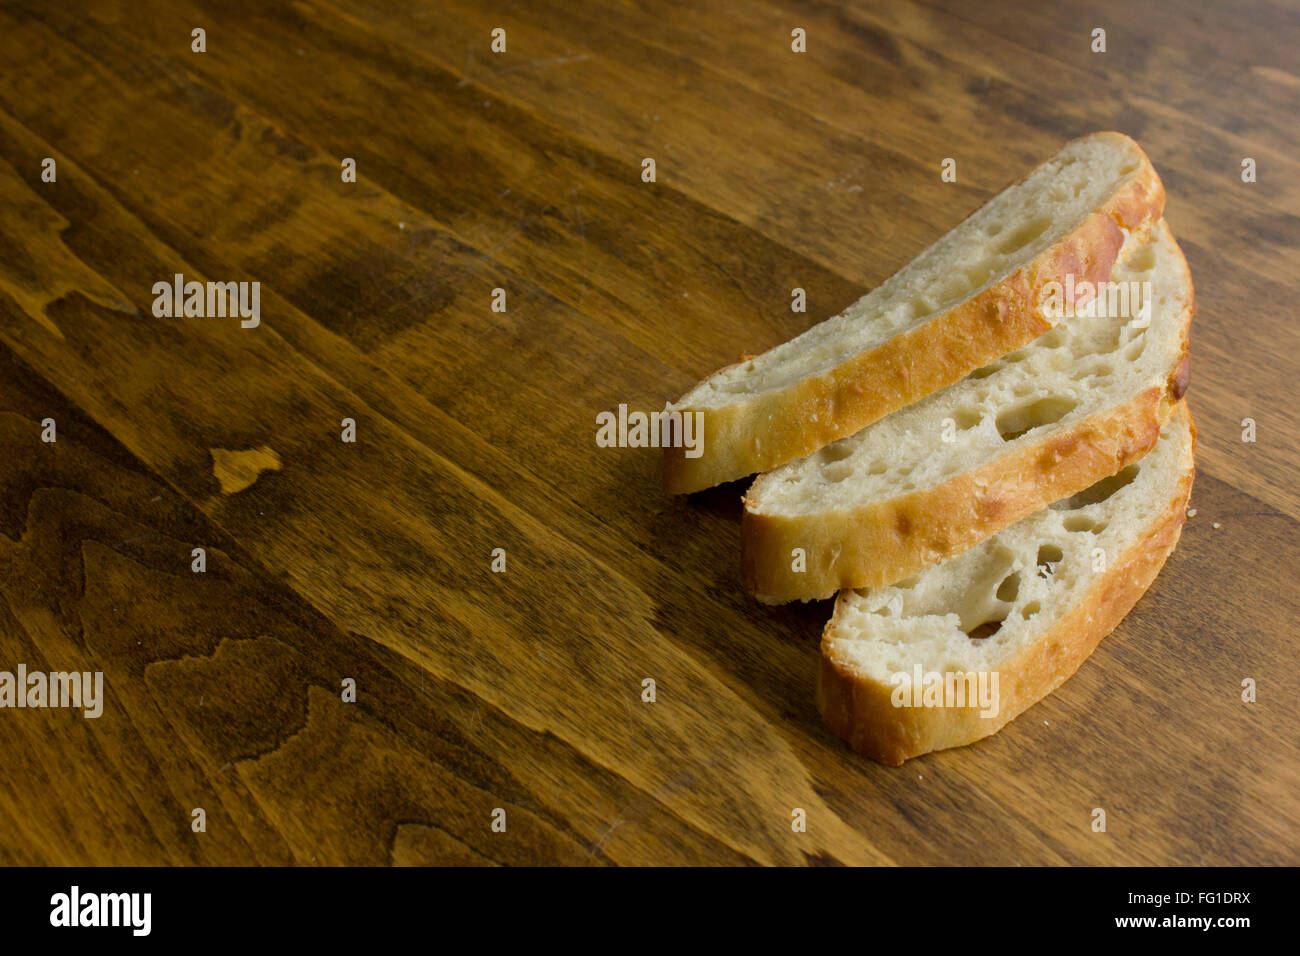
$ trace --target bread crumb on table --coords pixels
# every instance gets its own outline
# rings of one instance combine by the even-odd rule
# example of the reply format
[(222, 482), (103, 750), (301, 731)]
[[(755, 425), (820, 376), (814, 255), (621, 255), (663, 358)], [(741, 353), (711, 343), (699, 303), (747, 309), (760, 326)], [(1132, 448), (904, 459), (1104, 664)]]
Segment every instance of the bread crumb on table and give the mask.
[(1186, 513), (1187, 518), (1195, 517), (1197, 513), (1197, 508), (1189, 508)]
[(1212, 526), (1215, 530), (1221, 528), (1221, 524), (1218, 522), (1214, 522), (1213, 521)]

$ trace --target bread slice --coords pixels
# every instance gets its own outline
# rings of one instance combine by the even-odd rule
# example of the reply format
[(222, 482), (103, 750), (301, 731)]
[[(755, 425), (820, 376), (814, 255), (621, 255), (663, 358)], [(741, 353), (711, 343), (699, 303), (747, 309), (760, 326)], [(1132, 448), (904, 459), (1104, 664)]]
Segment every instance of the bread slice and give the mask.
[(1184, 257), (1163, 221), (1114, 268), (1107, 293), (1038, 340), (945, 389), (811, 455), (759, 477), (746, 495), (742, 523), (742, 579), (747, 590), (766, 602), (830, 597), (837, 589), (886, 585), (957, 554), (1050, 502), (1078, 492), (1146, 454), (1187, 386), (1189, 327), (1194, 310), (1193, 288)]
[(701, 413), (703, 447), (688, 458), (683, 447), (665, 448), (663, 486), (671, 493), (687, 493), (770, 469), (807, 454), (941, 388), (1048, 331), (1054, 323), (1039, 307), (1044, 285), (1073, 273), (1076, 282), (1106, 280), (1126, 238), (1162, 218), (1164, 187), (1141, 148), (1119, 133), (1098, 133), (1070, 142), (1054, 157), (991, 200), (884, 283), (845, 310), (779, 347), (715, 373), (670, 407), (673, 411)]
[[(1066, 680), (1143, 595), (1179, 539), (1193, 478), (1194, 429), (1185, 403), (1180, 403), (1150, 454), (1085, 492), (1036, 513), (949, 562), (927, 569), (908, 581), (877, 589), (842, 592), (822, 638), (817, 703), (828, 725), (857, 751), (891, 765), (926, 752), (968, 744), (995, 732)], [(938, 687), (937, 677), (968, 690), (965, 702), (955, 695), (931, 700), (948, 706), (924, 706), (925, 695), (915, 696), (912, 685)], [(997, 694), (971, 707), (979, 673)]]

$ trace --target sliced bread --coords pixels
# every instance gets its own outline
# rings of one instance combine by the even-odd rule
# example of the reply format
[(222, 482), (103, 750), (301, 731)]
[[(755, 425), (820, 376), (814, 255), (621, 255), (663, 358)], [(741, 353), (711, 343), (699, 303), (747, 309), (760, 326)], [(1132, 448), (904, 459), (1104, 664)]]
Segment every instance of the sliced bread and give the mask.
[(673, 411), (702, 414), (702, 454), (689, 458), (684, 447), (665, 448), (663, 481), (670, 494), (691, 492), (767, 470), (806, 455), (952, 383), (1050, 330), (1054, 320), (1040, 308), (1044, 286), (1072, 274), (1076, 283), (1106, 281), (1125, 241), (1162, 218), (1164, 189), (1141, 147), (1120, 133), (1097, 133), (1075, 141), (982, 207), (885, 282), (844, 311), (781, 346), (715, 373), (670, 407)]
[(1147, 454), (1188, 383), (1188, 335), (1194, 307), (1192, 282), (1181, 252), (1163, 220), (1115, 266), (1108, 291), (1044, 336), (949, 387), (803, 459), (758, 477), (746, 495), (742, 523), (742, 578), (745, 588), (765, 602), (826, 598), (841, 588), (879, 587), (958, 554), (1050, 502), (1078, 492)]
[[(992, 734), (1065, 681), (1142, 596), (1179, 540), (1193, 478), (1194, 431), (1185, 401), (1174, 411), (1152, 453), (1088, 490), (1030, 516), (960, 556), (890, 587), (842, 592), (822, 638), (817, 703), (828, 725), (856, 750), (884, 763), (897, 764), (925, 752), (964, 745)], [(976, 689), (995, 691), (981, 701)]]

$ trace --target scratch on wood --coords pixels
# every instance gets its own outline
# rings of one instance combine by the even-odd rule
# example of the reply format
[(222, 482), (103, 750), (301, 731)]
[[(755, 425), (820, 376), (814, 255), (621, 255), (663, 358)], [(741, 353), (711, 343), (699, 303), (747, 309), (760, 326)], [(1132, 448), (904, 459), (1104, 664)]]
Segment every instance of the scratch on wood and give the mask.
[(622, 823), (623, 819), (621, 813), (613, 822), (596, 840), (592, 842), (588, 849), (588, 857), (593, 856), (598, 852), (603, 852), (604, 847), (614, 830)]

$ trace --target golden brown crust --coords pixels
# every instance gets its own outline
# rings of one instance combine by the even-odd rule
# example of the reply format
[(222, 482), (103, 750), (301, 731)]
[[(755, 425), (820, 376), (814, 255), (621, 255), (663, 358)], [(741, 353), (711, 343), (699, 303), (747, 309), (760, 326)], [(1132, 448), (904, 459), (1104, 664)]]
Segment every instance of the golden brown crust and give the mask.
[(969, 744), (995, 732), (1067, 680), (1145, 593), (1179, 540), (1194, 476), (1194, 465), (1190, 455), (1186, 469), (1166, 506), (1145, 532), (1105, 573), (1101, 574), (1078, 603), (1050, 631), (1032, 643), (1007, 666), (999, 670), (999, 709), (996, 717), (982, 718), (976, 708), (896, 708), (891, 701), (893, 687), (858, 673), (835, 654), (835, 631), (840, 617), (841, 601), (824, 632), (816, 700), (827, 725), (859, 752), (883, 763), (896, 765), (926, 752)]
[(1002, 281), (906, 333), (896, 336), (873, 350), (857, 354), (826, 374), (720, 408), (682, 408), (703, 413), (703, 456), (692, 459), (680, 447), (664, 449), (663, 486), (668, 493), (689, 493), (770, 469), (810, 453), (956, 381), (972, 371), (1028, 343), (1051, 328), (1036, 307), (1048, 282), (1064, 283), (1066, 274), (1094, 283), (1107, 280), (1125, 239), (1124, 230), (1141, 235), (1163, 216), (1164, 186), (1139, 146), (1141, 167), (1118, 192), (1060, 241)]

